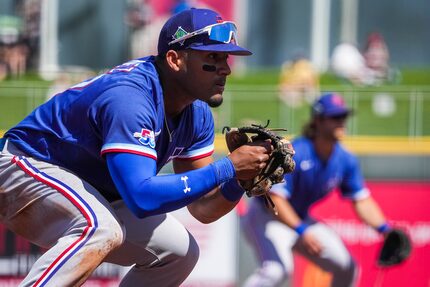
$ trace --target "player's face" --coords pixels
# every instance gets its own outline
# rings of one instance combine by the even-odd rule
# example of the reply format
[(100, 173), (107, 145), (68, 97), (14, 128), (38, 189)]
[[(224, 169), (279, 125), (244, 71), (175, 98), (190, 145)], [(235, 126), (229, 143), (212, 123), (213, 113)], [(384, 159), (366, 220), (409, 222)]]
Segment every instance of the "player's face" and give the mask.
[(188, 92), (194, 99), (199, 99), (206, 102), (209, 106), (214, 107), (220, 106), (223, 100), (222, 95), (224, 91), (227, 77), (231, 72), (228, 62), (228, 54), (226, 53), (188, 50), (187, 64)]
[(341, 116), (329, 117), (325, 117), (321, 119), (321, 123), (320, 128), (321, 134), (328, 139), (337, 141), (341, 139), (345, 136), (346, 132), (346, 125), (347, 115), (343, 115)]

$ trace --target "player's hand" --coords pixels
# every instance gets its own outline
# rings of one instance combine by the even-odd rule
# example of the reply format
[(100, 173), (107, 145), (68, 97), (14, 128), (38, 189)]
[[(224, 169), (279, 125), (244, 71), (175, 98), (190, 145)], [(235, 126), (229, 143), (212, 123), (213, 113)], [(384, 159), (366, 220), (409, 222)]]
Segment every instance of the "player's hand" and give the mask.
[(322, 246), (315, 236), (312, 233), (308, 232), (305, 231), (302, 236), (301, 239), (304, 246), (307, 251), (312, 255), (320, 255), (322, 251)]
[(237, 179), (243, 180), (247, 180), (252, 179), (257, 176), (260, 172), (266, 165), (270, 154), (273, 148), (270, 142), (264, 141), (256, 142), (243, 145), (233, 151), (229, 156), (235, 168), (236, 174)]

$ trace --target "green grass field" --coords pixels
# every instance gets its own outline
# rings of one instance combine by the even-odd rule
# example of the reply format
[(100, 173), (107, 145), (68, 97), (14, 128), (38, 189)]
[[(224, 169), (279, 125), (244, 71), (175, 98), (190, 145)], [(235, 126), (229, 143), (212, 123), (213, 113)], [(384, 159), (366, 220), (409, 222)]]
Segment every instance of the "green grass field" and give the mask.
[[(391, 84), (378, 87), (354, 87), (329, 74), (322, 75), (320, 81), (322, 91), (334, 91), (342, 93), (349, 105), (353, 107), (356, 112), (348, 124), (349, 132), (354, 135), (413, 136), (430, 136), (430, 70), (401, 70), (401, 84)], [(237, 126), (252, 123), (264, 124), (270, 118), (272, 127), (283, 127), (288, 129), (290, 134), (300, 134), (301, 127), (309, 116), (309, 105), (306, 101), (299, 107), (290, 107), (286, 105), (279, 99), (277, 87), (279, 70), (266, 70), (257, 72), (250, 72), (245, 76), (234, 75), (229, 78), (225, 95), (225, 102), (221, 107), (213, 110), (214, 112), (217, 131), (220, 132), (223, 126)], [(0, 130), (5, 130), (16, 124), (36, 107), (45, 101), (51, 83), (30, 75), (20, 80), (9, 80), (0, 82)], [(374, 111), (372, 106), (376, 97), (381, 94), (385, 94), (392, 98), (395, 105), (395, 113), (388, 115), (382, 116)]]

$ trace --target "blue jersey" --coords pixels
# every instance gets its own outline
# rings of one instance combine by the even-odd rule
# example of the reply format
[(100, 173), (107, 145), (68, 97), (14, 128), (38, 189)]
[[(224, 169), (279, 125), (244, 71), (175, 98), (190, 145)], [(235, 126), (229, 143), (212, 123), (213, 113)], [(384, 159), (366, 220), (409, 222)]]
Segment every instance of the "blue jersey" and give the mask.
[(289, 174), (285, 175), (286, 182), (273, 186), (272, 192), (289, 199), (290, 203), (299, 216), (303, 219), (307, 217), (309, 208), (312, 204), (325, 197), (335, 188), (339, 188), (343, 196), (355, 200), (366, 197), (370, 194), (365, 187), (364, 182), (357, 158), (349, 152), (343, 148), (341, 144), (336, 144), (330, 157), (327, 161), (322, 161), (318, 156), (310, 139), (304, 137), (300, 137), (291, 142), (296, 152), (294, 158), (296, 165), (295, 171)]
[(207, 104), (201, 101), (196, 101), (185, 109), (178, 117), (175, 127), (170, 126), (170, 131), (166, 128), (166, 124), (162, 90), (159, 77), (154, 64), (154, 57), (147, 57), (131, 61), (116, 67), (106, 73), (76, 85), (54, 97), (49, 101), (37, 108), (19, 124), (8, 131), (5, 136), (23, 151), (35, 158), (67, 168), (91, 184), (110, 200), (117, 199), (119, 195), (109, 173), (104, 154), (112, 152), (122, 152), (142, 155), (157, 160), (157, 173), (168, 162), (174, 158), (195, 159), (213, 154), (214, 128), (213, 117)]

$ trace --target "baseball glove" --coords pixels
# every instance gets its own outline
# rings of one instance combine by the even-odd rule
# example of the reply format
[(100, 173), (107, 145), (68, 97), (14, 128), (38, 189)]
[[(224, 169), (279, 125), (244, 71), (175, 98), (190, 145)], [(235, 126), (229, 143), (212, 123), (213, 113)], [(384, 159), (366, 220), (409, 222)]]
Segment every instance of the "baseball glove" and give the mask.
[(274, 205), (268, 192), (271, 188), (273, 184), (279, 183), (284, 181), (284, 174), (292, 172), (295, 167), (295, 163), (293, 159), (294, 151), (290, 142), (281, 136), (276, 134), (275, 131), (287, 131), (284, 129), (268, 129), (269, 121), (266, 126), (254, 125), (237, 128), (225, 127), (223, 129), (223, 134), (225, 131), (226, 143), (230, 152), (245, 144), (257, 141), (261, 141), (270, 140), (273, 147), (273, 150), (269, 157), (266, 167), (262, 170), (258, 176), (253, 179), (244, 181), (239, 181), (241, 185), (245, 190), (248, 197), (263, 196), (267, 205), (274, 208)]
[(399, 229), (394, 228), (389, 231), (386, 235), (379, 254), (378, 259), (378, 265), (387, 267), (399, 264), (405, 260), (409, 257), (411, 252), (412, 246), (411, 242), (407, 234), (403, 231)]

